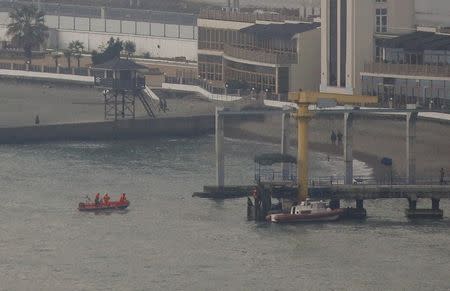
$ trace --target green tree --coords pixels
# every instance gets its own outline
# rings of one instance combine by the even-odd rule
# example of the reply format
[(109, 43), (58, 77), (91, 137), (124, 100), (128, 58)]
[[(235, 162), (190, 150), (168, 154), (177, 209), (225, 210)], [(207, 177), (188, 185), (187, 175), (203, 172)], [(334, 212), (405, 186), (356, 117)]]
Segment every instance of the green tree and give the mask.
[(95, 65), (99, 64), (104, 63), (115, 58), (120, 58), (120, 54), (123, 50), (123, 43), (119, 38), (115, 39), (111, 37), (107, 44), (106, 48), (101, 52), (100, 53), (94, 50), (92, 53), (92, 63)]
[(129, 59), (136, 51), (136, 46), (134, 42), (130, 41), (125, 41), (123, 45), (124, 49), (124, 50), (127, 54), (127, 59)]
[(79, 68), (80, 66), (80, 60), (82, 57), (82, 53), (84, 50), (84, 44), (78, 40), (77, 40), (69, 43), (68, 49), (71, 51), (73, 56), (77, 59), (77, 64)]
[(23, 48), (26, 61), (31, 65), (32, 53), (32, 49), (41, 45), (44, 44), (48, 36), (48, 28), (45, 24), (44, 16), (45, 16), (44, 12), (39, 10), (35, 5), (20, 4), (22, 5), (16, 5), (9, 14), (11, 21), (7, 27), (7, 35), (11, 37), (12, 43), (22, 48)]

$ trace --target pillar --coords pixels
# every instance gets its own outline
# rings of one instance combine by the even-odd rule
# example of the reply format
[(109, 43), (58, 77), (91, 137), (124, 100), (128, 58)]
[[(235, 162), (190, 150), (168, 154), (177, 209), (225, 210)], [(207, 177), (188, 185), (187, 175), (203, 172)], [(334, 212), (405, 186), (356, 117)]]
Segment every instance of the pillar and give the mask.
[(222, 108), (216, 107), (215, 116), (215, 138), (216, 160), (216, 177), (217, 187), (222, 188), (224, 187), (224, 154), (223, 150), (224, 136), (224, 117), (219, 114), (224, 109)]
[(352, 152), (353, 138), (353, 113), (345, 113), (344, 116), (344, 151), (345, 173), (345, 185), (349, 185), (353, 184), (353, 156)]
[(409, 210), (416, 210), (417, 206), (417, 200), (411, 199), (413, 198), (408, 198), (409, 206)]
[(416, 130), (416, 124), (418, 112), (409, 112), (406, 116), (406, 124), (407, 122), (406, 131), (406, 173), (408, 184), (416, 184), (416, 170), (415, 172), (416, 166), (415, 148)]
[(309, 124), (310, 119), (311, 120), (312, 116), (308, 108), (309, 104), (307, 103), (299, 103), (299, 108), (296, 117), (298, 121), (298, 140), (297, 171), (298, 193), (298, 198), (299, 202), (305, 201), (308, 196), (308, 146)]
[[(281, 154), (288, 154), (289, 148), (289, 120), (290, 114), (288, 111), (284, 111), (282, 115), (282, 125), (281, 146)], [(288, 180), (289, 178), (289, 164), (287, 163), (283, 163), (282, 166), (282, 176), (283, 180)]]
[(432, 198), (432, 210), (439, 210), (440, 199)]
[(361, 199), (356, 199), (356, 208), (359, 209), (363, 209), (364, 207), (363, 200)]

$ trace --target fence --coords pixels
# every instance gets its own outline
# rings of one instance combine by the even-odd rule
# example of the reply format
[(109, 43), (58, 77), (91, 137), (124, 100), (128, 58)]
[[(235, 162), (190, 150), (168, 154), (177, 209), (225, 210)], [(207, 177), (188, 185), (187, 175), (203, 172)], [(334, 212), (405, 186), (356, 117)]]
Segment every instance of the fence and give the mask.
[[(46, 24), (49, 28), (58, 29), (80, 31), (100, 32), (130, 34), (144, 36), (155, 36), (171, 38), (192, 39), (197, 39), (197, 18), (192, 14), (143, 10), (131, 9), (103, 8), (91, 6), (71, 5), (64, 5), (49, 3), (41, 3), (41, 9), (46, 13), (45, 20)], [(6, 2), (0, 0), (0, 24), (4, 25), (9, 23), (9, 13), (14, 3)]]
[(0, 62), (0, 69), (13, 70), (17, 70), (37, 72), (51, 73), (62, 74), (66, 74), (84, 76), (90, 76), (93, 74), (89, 68), (77, 67), (70, 67), (72, 68), (58, 66), (60, 67), (41, 65), (33, 65), (21, 64), (4, 62)]
[(364, 66), (364, 72), (371, 73), (390, 74), (401, 75), (405, 75), (435, 77), (450, 77), (450, 66), (446, 65), (439, 66), (437, 65), (429, 65), (425, 64), (421, 65), (405, 64), (377, 63), (366, 63)]
[(264, 63), (280, 65), (286, 65), (290, 64), (297, 63), (297, 53), (289, 53), (287, 52), (282, 54), (280, 53), (271, 53), (260, 50), (254, 50), (228, 45), (224, 45), (224, 54), (235, 58)]

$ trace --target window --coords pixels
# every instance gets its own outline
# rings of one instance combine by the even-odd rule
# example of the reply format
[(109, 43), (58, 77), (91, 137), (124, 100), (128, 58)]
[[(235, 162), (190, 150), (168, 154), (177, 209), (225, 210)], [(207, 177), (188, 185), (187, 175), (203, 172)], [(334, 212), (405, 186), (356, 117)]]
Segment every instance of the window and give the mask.
[(377, 8), (376, 11), (376, 32), (380, 33), (381, 32), (387, 32), (388, 19), (387, 18), (387, 8)]

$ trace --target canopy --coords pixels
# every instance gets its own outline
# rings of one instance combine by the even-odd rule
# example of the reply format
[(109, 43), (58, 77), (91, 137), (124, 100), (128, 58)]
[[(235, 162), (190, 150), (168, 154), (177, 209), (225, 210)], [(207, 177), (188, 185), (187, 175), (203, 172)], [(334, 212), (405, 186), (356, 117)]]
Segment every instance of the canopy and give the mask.
[(297, 163), (296, 157), (290, 155), (277, 153), (265, 153), (267, 154), (263, 154), (256, 156), (255, 156), (254, 160), (256, 164), (267, 166), (272, 165), (278, 163)]

